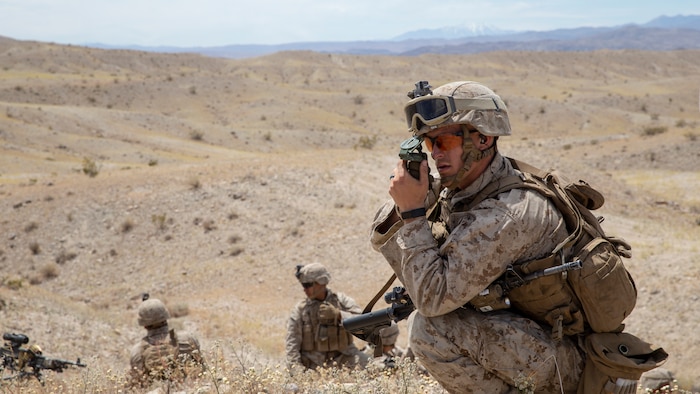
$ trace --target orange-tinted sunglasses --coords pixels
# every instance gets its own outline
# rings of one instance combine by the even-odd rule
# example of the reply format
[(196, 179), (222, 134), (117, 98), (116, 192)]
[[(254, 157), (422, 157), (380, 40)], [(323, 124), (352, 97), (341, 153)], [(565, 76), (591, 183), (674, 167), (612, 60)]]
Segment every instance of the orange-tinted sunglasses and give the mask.
[(463, 131), (456, 131), (458, 132), (441, 134), (435, 137), (424, 136), (424, 140), (427, 150), (431, 152), (433, 151), (434, 146), (436, 146), (442, 151), (447, 151), (453, 149), (457, 147), (462, 146), (463, 142), (463, 138), (464, 134)]

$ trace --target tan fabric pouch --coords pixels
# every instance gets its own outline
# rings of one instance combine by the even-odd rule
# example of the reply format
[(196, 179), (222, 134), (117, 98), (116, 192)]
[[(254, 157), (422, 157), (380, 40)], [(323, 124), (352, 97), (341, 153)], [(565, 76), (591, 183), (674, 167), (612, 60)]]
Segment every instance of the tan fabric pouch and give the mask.
[(663, 364), (666, 360), (668, 355), (663, 348), (654, 346), (629, 333), (594, 333), (587, 336), (585, 340), (586, 360), (584, 371), (578, 389), (577, 394), (609, 394), (636, 393), (637, 383), (642, 374)]

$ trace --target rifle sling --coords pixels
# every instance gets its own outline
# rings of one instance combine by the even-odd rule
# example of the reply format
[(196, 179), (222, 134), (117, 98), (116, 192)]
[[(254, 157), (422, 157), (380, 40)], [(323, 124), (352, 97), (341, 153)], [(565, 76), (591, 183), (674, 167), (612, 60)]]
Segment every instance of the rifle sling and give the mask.
[(370, 312), (376, 303), (382, 296), (391, 285), (394, 281), (396, 278), (396, 274), (394, 273), (380, 290), (374, 297), (367, 305), (364, 309), (362, 313), (364, 314)]

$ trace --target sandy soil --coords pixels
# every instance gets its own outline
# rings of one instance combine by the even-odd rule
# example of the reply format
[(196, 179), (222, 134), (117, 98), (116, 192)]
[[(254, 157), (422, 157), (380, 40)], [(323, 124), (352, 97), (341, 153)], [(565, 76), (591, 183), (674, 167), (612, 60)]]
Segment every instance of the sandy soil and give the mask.
[(626, 323), (629, 331), (664, 347), (671, 355), (666, 365), (686, 385), (700, 387), (700, 346), (694, 335), (700, 320), (697, 314), (700, 266), (699, 130), (698, 95), (700, 52), (491, 53), (470, 56), (366, 57), (293, 52), (237, 61), (194, 56), (99, 50), (11, 40), (0, 42), (0, 319), (3, 332), (24, 332), (48, 354), (69, 359), (80, 355), (87, 363), (127, 368), (129, 347), (143, 334), (134, 314), (142, 292), (163, 299), (177, 315), (175, 326), (196, 332), (206, 350), (222, 339), (249, 341), (273, 363), (282, 362), (284, 329), (289, 310), (303, 295), (293, 276), (295, 264), (325, 263), (333, 274), (332, 288), (348, 293), (364, 305), (392, 273), (385, 261), (368, 246), (368, 229), (376, 207), (387, 198), (388, 176), (397, 159), (398, 145), (406, 136), (401, 105), (416, 79), (428, 79), (435, 85), (458, 79), (478, 80), (494, 88), (508, 103), (515, 135), (498, 143), (505, 154), (588, 181), (607, 196), (602, 212), (608, 232), (625, 237), (633, 246), (634, 258), (626, 262), (639, 287), (638, 306)]

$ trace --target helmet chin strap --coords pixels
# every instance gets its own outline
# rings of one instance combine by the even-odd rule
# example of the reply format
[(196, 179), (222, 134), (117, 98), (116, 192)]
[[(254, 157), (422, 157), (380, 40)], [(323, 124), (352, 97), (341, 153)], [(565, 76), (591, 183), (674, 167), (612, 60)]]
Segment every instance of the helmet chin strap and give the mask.
[(478, 150), (471, 142), (465, 143), (463, 149), (462, 159), (464, 163), (463, 167), (459, 170), (457, 174), (441, 179), (442, 186), (450, 189), (454, 189), (461, 186), (473, 164), (490, 156), (496, 152), (496, 147), (495, 143), (490, 147), (484, 150)]

